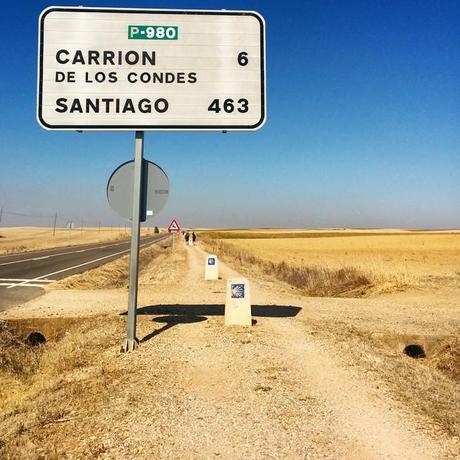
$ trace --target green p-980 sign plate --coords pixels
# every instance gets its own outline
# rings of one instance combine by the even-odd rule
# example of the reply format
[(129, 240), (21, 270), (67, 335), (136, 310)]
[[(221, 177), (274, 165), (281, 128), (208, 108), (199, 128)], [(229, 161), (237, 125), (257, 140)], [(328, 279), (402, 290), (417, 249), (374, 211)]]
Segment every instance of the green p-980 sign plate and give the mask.
[(178, 26), (169, 26), (147, 25), (128, 25), (128, 38), (133, 39), (166, 40), (178, 40)]
[(39, 21), (39, 40), (37, 116), (39, 122), (45, 129), (90, 130), (254, 130), (262, 126), (266, 119), (265, 86), (265, 22), (258, 13), (251, 11), (161, 10), (72, 7), (49, 7), (41, 13)]

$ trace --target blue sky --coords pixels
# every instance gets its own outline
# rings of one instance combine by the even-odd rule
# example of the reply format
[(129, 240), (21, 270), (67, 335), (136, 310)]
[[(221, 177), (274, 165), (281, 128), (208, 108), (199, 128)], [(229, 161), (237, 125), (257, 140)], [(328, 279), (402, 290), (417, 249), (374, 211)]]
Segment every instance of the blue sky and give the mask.
[[(264, 16), (267, 29), (267, 122), (259, 131), (243, 133), (185, 132), (146, 132), (145, 157), (159, 164), (168, 174), (171, 184), (171, 197), (163, 212), (149, 223), (164, 226), (174, 217), (184, 226), (245, 227), (460, 227), (460, 3), (456, 1), (237, 1), (229, 2), (213, 1), (100, 1), (57, 2), (53, 4), (117, 7), (256, 10)], [(4, 209), (1, 225), (51, 225), (54, 212), (58, 213), (61, 225), (68, 219), (109, 225), (123, 222), (108, 206), (105, 195), (106, 182), (115, 167), (133, 157), (134, 132), (72, 132), (44, 131), (35, 120), (36, 88), (37, 24), (40, 11), (53, 3), (35, 1), (5, 2), (1, 18), (0, 205)]]

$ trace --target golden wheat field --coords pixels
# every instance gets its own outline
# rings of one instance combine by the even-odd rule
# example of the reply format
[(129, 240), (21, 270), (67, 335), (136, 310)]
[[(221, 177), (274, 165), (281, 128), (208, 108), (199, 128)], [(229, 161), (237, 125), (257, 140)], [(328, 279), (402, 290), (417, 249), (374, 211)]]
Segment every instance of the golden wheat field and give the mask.
[[(69, 235), (69, 230), (65, 228), (57, 228), (53, 236), (53, 228), (37, 227), (5, 227), (0, 229), (0, 254), (5, 254), (59, 247), (70, 245), (87, 244), (130, 238), (130, 227), (94, 228), (75, 228)], [(142, 234), (149, 234), (153, 232), (149, 229), (142, 229)]]
[[(281, 279), (288, 279), (291, 284), (302, 286), (300, 279), (313, 272), (325, 275), (338, 275), (345, 280), (351, 291), (362, 285), (381, 291), (392, 291), (396, 288), (429, 284), (458, 284), (460, 280), (460, 231), (413, 231), (389, 229), (375, 230), (331, 230), (293, 231), (277, 230), (263, 231), (230, 231), (208, 232), (206, 239), (221, 246), (215, 250), (225, 251), (251, 263), (262, 264), (275, 264), (274, 268), (264, 265), (264, 271), (278, 272)], [(326, 278), (322, 275), (320, 284), (324, 284)], [(331, 290), (322, 294), (335, 295)], [(350, 278), (356, 278), (356, 282), (349, 283)], [(315, 295), (315, 290), (309, 290), (311, 295)]]
[(433, 233), (429, 234), (404, 234), (382, 235), (376, 233), (371, 236), (346, 236), (303, 238), (245, 239), (226, 239), (225, 241), (240, 249), (250, 251), (254, 256), (277, 263), (282, 261), (296, 266), (309, 265), (325, 266), (329, 268), (339, 268), (345, 266), (350, 266), (369, 271), (388, 273), (400, 272), (412, 276), (454, 276), (460, 273), (460, 233), (452, 234)]

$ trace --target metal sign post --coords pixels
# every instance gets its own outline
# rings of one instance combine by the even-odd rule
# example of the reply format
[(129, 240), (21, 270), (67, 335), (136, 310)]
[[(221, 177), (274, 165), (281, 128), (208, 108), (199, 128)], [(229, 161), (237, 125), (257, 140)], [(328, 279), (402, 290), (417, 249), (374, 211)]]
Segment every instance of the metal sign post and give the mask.
[(175, 243), (176, 235), (180, 232), (180, 228), (176, 220), (177, 219), (173, 219), (169, 225), (167, 230), (168, 230), (169, 233), (172, 233), (172, 248), (174, 251), (175, 247)]
[(140, 214), (141, 192), (141, 186), (143, 159), (144, 135), (144, 131), (136, 131), (135, 136), (134, 178), (133, 185), (132, 231), (129, 271), (129, 289), (128, 308), (127, 331), (127, 338), (124, 343), (123, 348), (123, 352), (129, 352), (134, 350), (138, 346), (139, 342), (136, 336), (136, 318), (138, 283), (138, 266), (139, 250), (140, 228)]
[(109, 204), (114, 211), (122, 217), (132, 221), (132, 228), (131, 251), (129, 271), (130, 278), (127, 329), (127, 337), (122, 347), (123, 352), (133, 351), (139, 343), (136, 337), (136, 320), (138, 277), (138, 264), (140, 233), (140, 222), (144, 222), (158, 214), (165, 205), (169, 196), (169, 181), (165, 172), (157, 165), (143, 158), (144, 131), (136, 131), (135, 144), (135, 158), (119, 166), (111, 175), (107, 184), (107, 197)]

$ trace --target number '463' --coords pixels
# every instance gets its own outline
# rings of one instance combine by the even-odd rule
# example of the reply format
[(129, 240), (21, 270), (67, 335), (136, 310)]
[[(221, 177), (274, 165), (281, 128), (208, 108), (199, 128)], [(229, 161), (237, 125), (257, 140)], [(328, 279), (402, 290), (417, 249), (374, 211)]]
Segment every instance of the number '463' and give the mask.
[(249, 108), (249, 104), (247, 99), (241, 98), (236, 102), (232, 99), (225, 99), (221, 105), (220, 99), (214, 99), (208, 107), (208, 111), (213, 111), (218, 114), (222, 110), (227, 113), (232, 113), (236, 109), (239, 113), (244, 113), (248, 112)]

